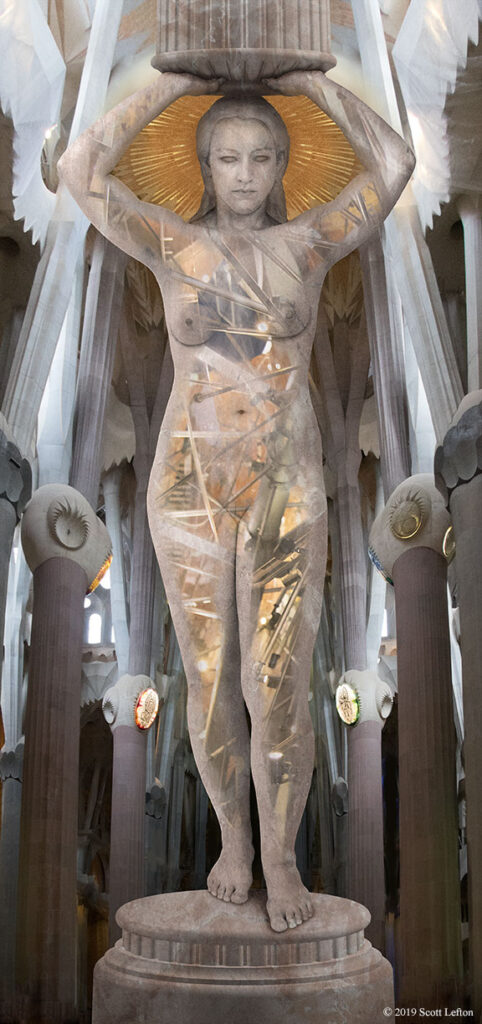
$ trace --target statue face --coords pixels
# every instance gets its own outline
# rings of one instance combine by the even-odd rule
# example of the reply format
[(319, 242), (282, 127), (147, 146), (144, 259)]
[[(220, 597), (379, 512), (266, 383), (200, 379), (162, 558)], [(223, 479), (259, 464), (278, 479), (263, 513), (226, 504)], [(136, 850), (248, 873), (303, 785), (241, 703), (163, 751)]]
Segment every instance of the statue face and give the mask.
[(264, 206), (278, 176), (278, 162), (274, 139), (269, 131), (261, 121), (254, 119), (233, 118), (220, 121), (216, 126), (212, 135), (209, 159), (209, 169), (218, 208), (224, 206), (238, 216), (253, 214)]

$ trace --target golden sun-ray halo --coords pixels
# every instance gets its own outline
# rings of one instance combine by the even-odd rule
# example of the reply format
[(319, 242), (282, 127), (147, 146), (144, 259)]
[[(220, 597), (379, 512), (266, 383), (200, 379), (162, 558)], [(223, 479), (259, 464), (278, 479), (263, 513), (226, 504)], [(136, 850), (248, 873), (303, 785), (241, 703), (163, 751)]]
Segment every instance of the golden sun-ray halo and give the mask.
[[(178, 99), (140, 132), (117, 165), (114, 172), (141, 200), (165, 206), (188, 221), (198, 209), (204, 190), (196, 152), (196, 130), (199, 119), (216, 100), (212, 96), (186, 96)], [(337, 125), (307, 97), (269, 96), (268, 100), (284, 119), (290, 136), (291, 148), (289, 163), (283, 180), (289, 219), (312, 207), (332, 200), (360, 169), (354, 151)]]

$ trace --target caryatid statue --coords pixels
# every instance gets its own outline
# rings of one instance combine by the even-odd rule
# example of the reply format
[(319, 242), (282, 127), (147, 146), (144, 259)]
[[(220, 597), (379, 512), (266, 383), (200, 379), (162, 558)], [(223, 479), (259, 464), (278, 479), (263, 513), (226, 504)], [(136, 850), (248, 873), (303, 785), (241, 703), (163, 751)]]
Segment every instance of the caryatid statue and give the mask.
[(327, 525), (320, 435), (310, 399), (308, 373), (321, 289), (326, 273), (335, 262), (366, 241), (378, 229), (405, 187), (414, 165), (413, 154), (401, 138), (363, 102), (319, 71), (294, 71), (260, 84), (260, 91), (307, 96), (340, 126), (365, 169), (332, 201), (287, 220), (283, 183), (291, 142), (285, 124), (272, 105), (260, 96), (227, 95), (214, 102), (197, 127), (197, 150), (205, 189), (200, 209), (189, 224), (165, 207), (142, 202), (111, 172), (138, 132), (181, 95), (217, 94), (223, 83), (166, 71), (155, 82), (118, 105), (78, 139), (64, 155), (58, 168), (76, 200), (99, 231), (154, 273), (162, 293), (175, 371), (174, 384), (160, 433), (147, 496), (150, 526), (188, 681), (188, 721), (194, 756), (222, 830), (222, 852), (207, 881), (210, 893), (222, 900), (243, 904), (251, 884), (252, 847), (249, 798), (251, 770), (257, 795), (268, 914), (275, 932), (299, 925), (313, 914), (309, 895), (296, 868), (294, 845), (312, 776), (314, 743), (308, 703), (311, 656), (320, 616), (325, 568)]

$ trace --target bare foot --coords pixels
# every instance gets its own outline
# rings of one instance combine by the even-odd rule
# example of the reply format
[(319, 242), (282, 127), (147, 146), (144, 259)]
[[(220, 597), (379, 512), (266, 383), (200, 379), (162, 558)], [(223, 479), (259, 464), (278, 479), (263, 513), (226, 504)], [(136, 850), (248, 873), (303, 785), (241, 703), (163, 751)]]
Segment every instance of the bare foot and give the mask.
[(277, 932), (281, 932), (289, 928), (294, 928), (313, 916), (313, 907), (310, 894), (302, 883), (298, 870), (295, 866), (279, 865), (268, 874), (270, 879), (266, 878), (268, 892), (267, 909), (272, 929)]
[(235, 849), (231, 846), (224, 846), (220, 856), (210, 873), (207, 880), (207, 888), (212, 895), (223, 901), (241, 904), (247, 901), (249, 889), (252, 883), (252, 872), (251, 868), (254, 852), (252, 845), (249, 841), (241, 844)]

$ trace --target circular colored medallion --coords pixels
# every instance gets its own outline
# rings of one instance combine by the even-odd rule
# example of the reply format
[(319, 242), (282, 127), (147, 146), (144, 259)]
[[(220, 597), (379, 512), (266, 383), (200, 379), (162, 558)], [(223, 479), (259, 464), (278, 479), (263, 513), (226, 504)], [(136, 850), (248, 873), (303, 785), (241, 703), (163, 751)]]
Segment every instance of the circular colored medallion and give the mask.
[(153, 723), (158, 712), (159, 706), (159, 697), (157, 691), (152, 688), (147, 688), (139, 694), (135, 709), (135, 720), (136, 724), (140, 729), (145, 730), (149, 728)]
[(340, 718), (347, 725), (354, 725), (358, 720), (360, 713), (360, 704), (358, 695), (355, 689), (346, 683), (341, 683), (337, 688), (335, 695), (336, 708)]

